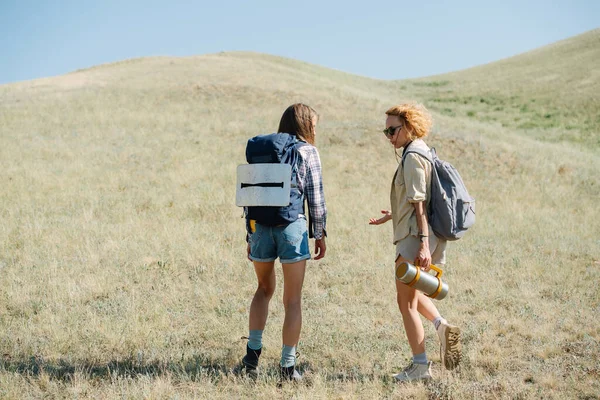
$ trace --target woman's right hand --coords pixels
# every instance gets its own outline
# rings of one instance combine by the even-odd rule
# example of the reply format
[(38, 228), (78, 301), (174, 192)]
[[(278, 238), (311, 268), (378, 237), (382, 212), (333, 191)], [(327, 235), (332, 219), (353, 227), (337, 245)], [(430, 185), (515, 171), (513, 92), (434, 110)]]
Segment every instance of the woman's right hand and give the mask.
[(323, 237), (323, 238), (315, 240), (315, 255), (314, 260), (318, 260), (322, 259), (325, 255), (326, 250), (326, 246), (325, 237)]
[(379, 225), (384, 223), (392, 219), (392, 216), (391, 211), (385, 210), (381, 210), (381, 213), (385, 215), (384, 216), (378, 219), (372, 218), (369, 220), (369, 224), (374, 225)]

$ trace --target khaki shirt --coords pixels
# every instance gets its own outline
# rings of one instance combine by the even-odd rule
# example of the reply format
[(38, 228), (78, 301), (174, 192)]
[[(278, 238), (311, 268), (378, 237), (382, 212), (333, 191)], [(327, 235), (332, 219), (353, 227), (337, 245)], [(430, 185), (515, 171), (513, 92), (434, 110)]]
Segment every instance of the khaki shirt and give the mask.
[[(413, 203), (426, 201), (426, 208), (429, 204), (431, 189), (431, 163), (420, 155), (413, 153), (409, 153), (406, 157), (404, 163), (404, 169), (401, 161), (392, 181), (390, 198), (391, 203), (394, 238), (393, 243), (395, 244), (410, 235), (418, 235), (418, 227), (416, 217), (416, 213)], [(429, 151), (429, 148), (422, 139), (415, 139), (411, 145)]]

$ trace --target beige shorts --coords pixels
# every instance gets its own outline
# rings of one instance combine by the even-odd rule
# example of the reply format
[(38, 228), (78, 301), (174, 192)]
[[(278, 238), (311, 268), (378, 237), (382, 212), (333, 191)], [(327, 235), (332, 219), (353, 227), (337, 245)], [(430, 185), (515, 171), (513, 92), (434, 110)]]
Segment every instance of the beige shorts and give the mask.
[[(400, 256), (412, 262), (415, 260), (420, 246), (420, 239), (416, 236), (410, 235), (396, 243), (396, 254), (395, 261)], [(446, 251), (447, 240), (439, 239), (433, 234), (430, 228), (429, 243), (429, 248), (431, 252), (432, 263), (437, 266), (446, 264)]]

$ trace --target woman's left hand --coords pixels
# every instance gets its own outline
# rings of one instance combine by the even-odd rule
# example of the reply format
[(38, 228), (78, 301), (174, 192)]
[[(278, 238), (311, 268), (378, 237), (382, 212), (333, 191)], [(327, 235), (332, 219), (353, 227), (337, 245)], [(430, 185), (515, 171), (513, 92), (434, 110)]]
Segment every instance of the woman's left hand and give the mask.
[(370, 218), (369, 223), (369, 224), (374, 225), (379, 225), (384, 223), (392, 219), (392, 216), (391, 211), (385, 210), (381, 210), (381, 213), (385, 215), (382, 217), (378, 219), (374, 218)]
[(427, 272), (430, 270), (431, 260), (431, 256), (428, 241), (421, 243), (419, 250), (415, 259), (415, 265), (420, 267), (423, 271)]

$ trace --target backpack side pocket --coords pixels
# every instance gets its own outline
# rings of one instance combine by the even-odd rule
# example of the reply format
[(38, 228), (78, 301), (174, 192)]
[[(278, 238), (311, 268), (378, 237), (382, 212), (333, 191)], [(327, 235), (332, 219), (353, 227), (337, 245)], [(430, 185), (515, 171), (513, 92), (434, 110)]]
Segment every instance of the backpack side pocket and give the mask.
[(456, 222), (457, 228), (462, 230), (467, 229), (474, 225), (475, 221), (475, 200), (472, 198), (468, 199), (457, 199), (457, 211), (456, 215), (457, 219)]

